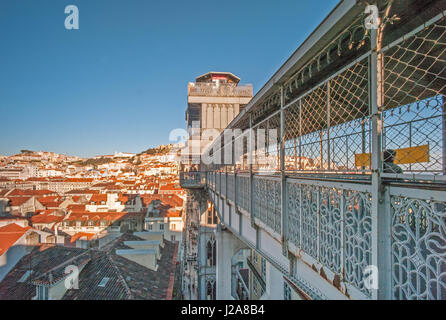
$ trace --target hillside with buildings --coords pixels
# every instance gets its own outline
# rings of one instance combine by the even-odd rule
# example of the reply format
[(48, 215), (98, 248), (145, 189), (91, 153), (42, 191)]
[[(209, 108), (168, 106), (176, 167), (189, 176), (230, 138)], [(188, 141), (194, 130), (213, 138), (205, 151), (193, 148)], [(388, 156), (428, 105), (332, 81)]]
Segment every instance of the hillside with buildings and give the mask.
[[(159, 146), (137, 154), (118, 152), (112, 155), (102, 155), (87, 159), (48, 152), (24, 150), (19, 154), (0, 157), (0, 299), (172, 299), (176, 265), (181, 253), (178, 245), (182, 239), (184, 190), (179, 186), (178, 167), (175, 154), (170, 152), (172, 146)], [(80, 290), (60, 289), (60, 280), (69, 276), (63, 272), (66, 265), (72, 263), (80, 270), (79, 282), (83, 285)], [(101, 267), (103, 272), (91, 274), (91, 270)], [(20, 283), (19, 288), (15, 285), (11, 287), (11, 283)], [(119, 279), (130, 279), (123, 282)]]

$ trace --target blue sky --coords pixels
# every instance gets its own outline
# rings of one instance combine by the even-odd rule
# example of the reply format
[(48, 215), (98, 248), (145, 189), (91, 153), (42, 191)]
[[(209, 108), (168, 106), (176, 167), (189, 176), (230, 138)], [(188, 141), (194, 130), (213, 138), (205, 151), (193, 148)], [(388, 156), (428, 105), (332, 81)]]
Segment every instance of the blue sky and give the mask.
[[(0, 0), (0, 155), (18, 153), (21, 149), (42, 150), (81, 156), (89, 156), (112, 153), (116, 151), (139, 152), (151, 146), (168, 143), (169, 132), (174, 128), (185, 128), (185, 118), (187, 82), (194, 81), (196, 76), (211, 71), (229, 71), (240, 77), (242, 83), (252, 83), (256, 93), (337, 4), (339, 0), (272, 0), (268, 1), (250, 0), (201, 1), (97, 0)], [(66, 16), (64, 9), (69, 3), (79, 7), (79, 30), (65, 30), (64, 23)]]

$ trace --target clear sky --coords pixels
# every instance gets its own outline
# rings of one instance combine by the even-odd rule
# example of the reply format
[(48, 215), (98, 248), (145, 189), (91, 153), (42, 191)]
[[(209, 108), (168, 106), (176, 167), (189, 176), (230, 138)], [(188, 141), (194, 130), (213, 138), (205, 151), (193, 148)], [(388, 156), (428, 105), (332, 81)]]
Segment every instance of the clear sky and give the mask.
[[(204, 0), (184, 1), (119, 0), (0, 0), (0, 155), (19, 153), (20, 149), (42, 150), (86, 157), (101, 154), (110, 154), (116, 151), (139, 152), (152, 146), (168, 143), (169, 132), (174, 128), (185, 128), (185, 117), (187, 84), (197, 76), (210, 71), (229, 71), (240, 77), (242, 83), (252, 83), (256, 93), (337, 4), (339, 0), (226, 0), (222, 1)], [(79, 7), (79, 30), (65, 30), (64, 23), (66, 16), (64, 9), (69, 3)]]

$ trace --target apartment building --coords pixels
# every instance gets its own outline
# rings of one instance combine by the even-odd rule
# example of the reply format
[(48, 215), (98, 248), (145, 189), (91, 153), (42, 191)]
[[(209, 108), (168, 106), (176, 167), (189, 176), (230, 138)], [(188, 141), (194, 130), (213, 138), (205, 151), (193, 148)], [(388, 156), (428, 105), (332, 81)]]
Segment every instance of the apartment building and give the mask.
[(146, 231), (153, 232), (163, 232), (164, 238), (170, 241), (174, 241), (181, 242), (182, 239), (183, 225), (182, 209), (172, 208), (169, 204), (165, 203), (158, 199), (154, 199), (156, 200), (152, 200), (148, 206), (146, 215), (144, 221), (144, 227)]

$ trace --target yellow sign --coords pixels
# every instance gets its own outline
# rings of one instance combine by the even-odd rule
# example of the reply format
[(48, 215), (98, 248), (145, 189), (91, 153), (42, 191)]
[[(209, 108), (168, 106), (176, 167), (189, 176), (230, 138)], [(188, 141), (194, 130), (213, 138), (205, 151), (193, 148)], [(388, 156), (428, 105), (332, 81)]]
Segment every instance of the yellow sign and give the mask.
[(421, 145), (423, 146), (418, 146), (414, 147), (398, 149), (396, 151), (396, 157), (394, 163), (397, 164), (409, 164), (414, 163), (429, 162), (429, 145)]
[[(408, 164), (425, 162), (429, 162), (429, 145), (423, 145), (421, 146), (411, 147), (407, 148), (403, 148), (395, 150), (396, 151), (396, 155), (394, 163), (397, 164)], [(363, 154), (355, 154), (355, 166), (360, 167), (366, 167), (370, 166), (370, 160), (371, 158), (369, 153), (365, 153)]]
[(358, 167), (368, 167), (370, 162), (370, 155), (369, 153), (366, 153), (362, 154), (355, 154), (355, 166)]

